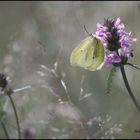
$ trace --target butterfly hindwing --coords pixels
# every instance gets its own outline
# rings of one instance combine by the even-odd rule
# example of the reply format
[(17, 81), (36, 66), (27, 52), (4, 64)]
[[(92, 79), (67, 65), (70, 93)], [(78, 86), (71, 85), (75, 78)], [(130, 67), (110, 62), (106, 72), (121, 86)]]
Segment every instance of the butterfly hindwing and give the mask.
[(92, 65), (90, 65), (90, 67), (87, 68), (90, 69), (92, 71), (96, 70), (100, 70), (105, 63), (106, 61), (106, 59), (104, 47), (102, 43), (99, 39), (96, 38), (97, 42), (98, 42), (96, 46), (95, 57), (93, 58)]

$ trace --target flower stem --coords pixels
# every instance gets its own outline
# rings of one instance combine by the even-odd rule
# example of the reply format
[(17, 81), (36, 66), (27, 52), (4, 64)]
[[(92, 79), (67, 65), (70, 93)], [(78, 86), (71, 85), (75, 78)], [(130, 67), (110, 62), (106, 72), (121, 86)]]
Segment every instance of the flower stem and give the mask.
[(140, 67), (139, 67), (135, 65), (130, 63), (126, 63), (126, 65), (129, 65), (139, 70), (140, 70)]
[(3, 121), (1, 121), (1, 124), (4, 131), (5, 135), (7, 139), (10, 139), (8, 132), (5, 125)]
[(19, 121), (16, 109), (14, 102), (11, 95), (9, 94), (7, 94), (9, 98), (12, 105), (15, 116), (17, 125), (18, 133), (18, 138), (21, 139), (21, 134)]
[(133, 92), (132, 92), (127, 79), (124, 67), (125, 66), (121, 65), (120, 68), (124, 82), (128, 92), (136, 106), (139, 111), (140, 111), (140, 107), (137, 102), (133, 94)]

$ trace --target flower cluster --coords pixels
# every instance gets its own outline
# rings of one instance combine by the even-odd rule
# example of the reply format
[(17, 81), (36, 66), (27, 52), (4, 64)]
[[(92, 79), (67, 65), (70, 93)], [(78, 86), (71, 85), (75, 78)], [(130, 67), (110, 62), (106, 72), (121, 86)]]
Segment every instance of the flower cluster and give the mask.
[(120, 63), (122, 61), (122, 57), (123, 58), (127, 59), (129, 57), (133, 57), (133, 51), (131, 47), (133, 42), (136, 41), (136, 38), (133, 38), (130, 31), (130, 33), (125, 32), (125, 27), (120, 18), (113, 19), (109, 18), (107, 20), (106, 18), (103, 24), (97, 23), (97, 27), (96, 36), (102, 40), (105, 45), (106, 49), (106, 53), (107, 59), (106, 64)]
[(5, 74), (1, 73), (0, 74), (0, 89), (1, 87), (3, 91), (4, 87), (5, 89), (8, 84), (7, 77)]
[(31, 127), (27, 127), (29, 128), (25, 128), (22, 133), (23, 134), (23, 138), (26, 139), (35, 139), (36, 132), (35, 128)]

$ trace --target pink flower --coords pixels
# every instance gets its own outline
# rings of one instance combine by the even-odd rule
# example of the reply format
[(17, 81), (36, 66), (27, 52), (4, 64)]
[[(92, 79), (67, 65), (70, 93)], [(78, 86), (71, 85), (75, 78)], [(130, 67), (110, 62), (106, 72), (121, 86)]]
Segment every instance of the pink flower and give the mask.
[(97, 26), (96, 36), (100, 38), (103, 42), (105, 44), (106, 52), (107, 59), (106, 64), (120, 63), (122, 58), (124, 57), (128, 58), (129, 57), (133, 57), (133, 51), (131, 47), (133, 42), (136, 41), (136, 38), (133, 38), (130, 31), (130, 33), (125, 32), (125, 27), (120, 18), (113, 19), (109, 18), (107, 20), (106, 18), (103, 24), (99, 23), (98, 22), (96, 28)]

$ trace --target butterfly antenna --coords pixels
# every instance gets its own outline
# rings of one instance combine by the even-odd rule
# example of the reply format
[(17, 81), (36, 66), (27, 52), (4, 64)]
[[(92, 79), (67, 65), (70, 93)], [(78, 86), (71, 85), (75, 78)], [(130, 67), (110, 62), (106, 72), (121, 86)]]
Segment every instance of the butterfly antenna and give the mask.
[(96, 39), (96, 42), (97, 40), (96, 47), (98, 45), (98, 41), (96, 37), (93, 36), (93, 34), (88, 32), (86, 26), (84, 24), (84, 28), (86, 32), (86, 33), (94, 39)]
[(94, 38), (93, 34), (88, 32), (86, 26), (84, 24), (84, 29), (88, 35)]
[(85, 25), (84, 24), (84, 28), (86, 32), (86, 33), (94, 39), (96, 39), (96, 42), (97, 40), (95, 47), (96, 45), (96, 49), (95, 50), (97, 51), (93, 52), (93, 60), (96, 56), (95, 52), (97, 52), (98, 40), (97, 38), (93, 36), (93, 34), (88, 32)]

